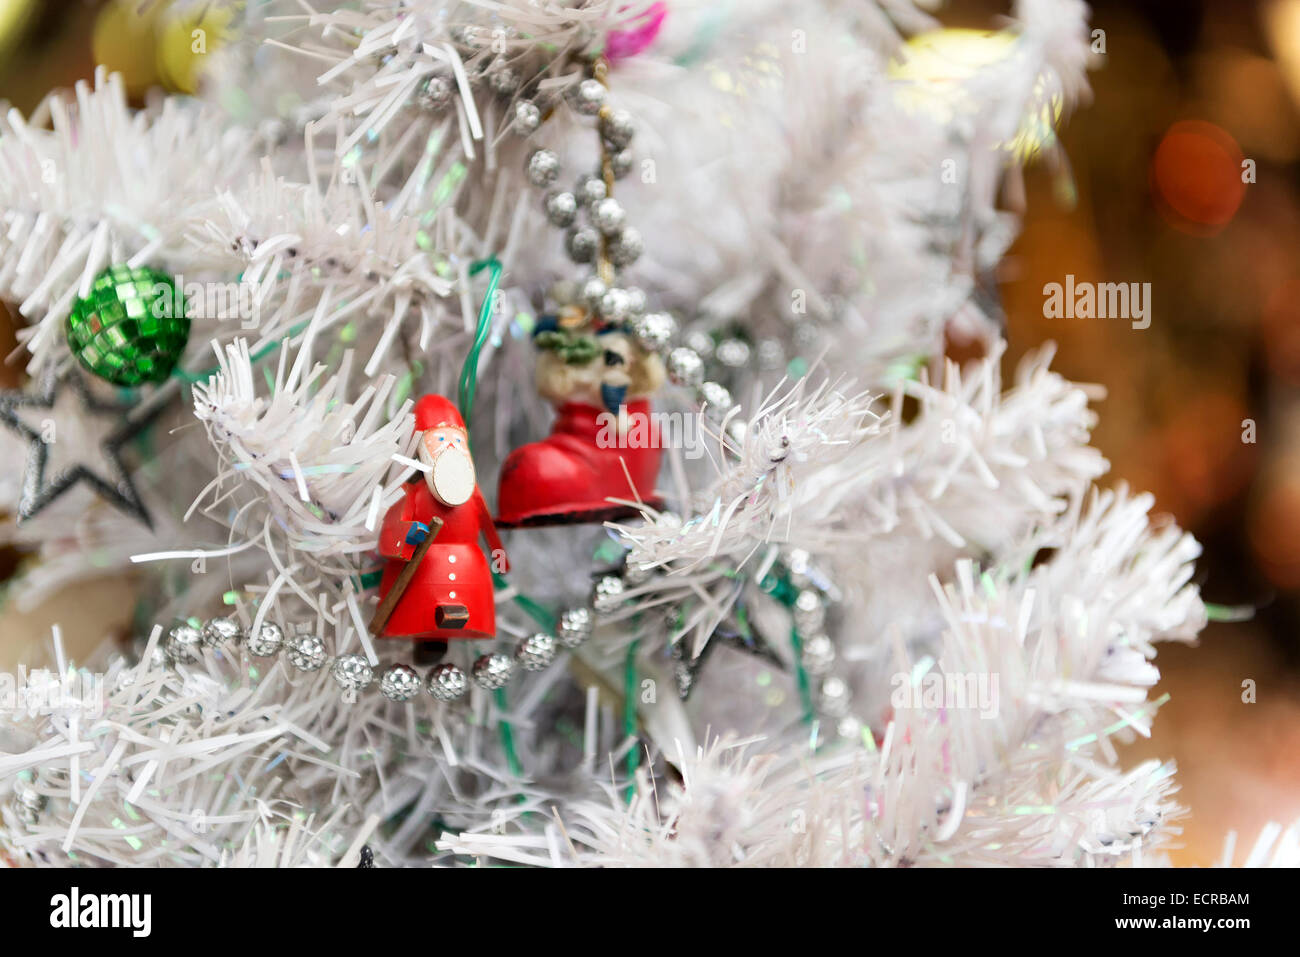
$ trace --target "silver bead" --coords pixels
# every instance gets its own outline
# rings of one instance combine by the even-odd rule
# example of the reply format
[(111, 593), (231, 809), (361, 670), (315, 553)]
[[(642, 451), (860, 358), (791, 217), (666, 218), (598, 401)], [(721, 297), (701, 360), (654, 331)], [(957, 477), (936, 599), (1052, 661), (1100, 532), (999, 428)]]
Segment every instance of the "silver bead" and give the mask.
[(566, 237), (566, 249), (571, 259), (577, 263), (587, 263), (594, 259), (599, 248), (600, 242), (599, 234), (589, 226), (578, 226), (570, 229)]
[(427, 689), (431, 696), (440, 701), (447, 702), (455, 700), (463, 696), (468, 688), (467, 678), (462, 670), (455, 665), (448, 662), (443, 662), (435, 667), (430, 674), (427, 683)]
[(165, 644), (166, 657), (173, 663), (195, 661), (199, 659), (203, 640), (199, 630), (187, 624), (183, 624), (170, 629)]
[(785, 350), (781, 342), (776, 339), (764, 339), (759, 342), (757, 351), (759, 367), (766, 371), (777, 371), (786, 365)]
[(575, 648), (586, 642), (592, 634), (594, 623), (594, 619), (591, 610), (585, 607), (573, 607), (565, 610), (560, 616), (558, 626), (558, 637), (561, 644), (566, 648)]
[(821, 596), (817, 591), (810, 589), (805, 589), (797, 595), (793, 610), (793, 617), (795, 628), (803, 634), (809, 635), (821, 630), (825, 620), (825, 607)]
[(312, 634), (293, 635), (286, 644), (286, 654), (289, 662), (295, 669), (305, 672), (313, 672), (319, 670), (325, 663), (327, 655), (323, 640), (319, 636)]
[(444, 75), (436, 74), (425, 79), (418, 85), (415, 97), (417, 105), (424, 110), (432, 112), (442, 109), (450, 102), (453, 95), (454, 87), (452, 80)]
[(619, 233), (622, 229), (626, 220), (626, 213), (622, 205), (618, 200), (611, 198), (604, 198), (591, 207), (590, 215), (592, 224), (606, 236), (613, 236)]
[(850, 694), (848, 686), (841, 678), (832, 676), (823, 681), (818, 697), (819, 710), (833, 717), (842, 717), (848, 714), (850, 699)]
[(420, 691), (422, 684), (420, 676), (416, 670), (407, 664), (396, 664), (385, 670), (380, 681), (380, 689), (383, 695), (392, 701), (405, 702), (416, 696)]
[(684, 347), (680, 347), (672, 350), (667, 359), (667, 369), (669, 377), (674, 383), (681, 386), (694, 387), (703, 383), (704, 363), (694, 350)]
[(594, 584), (592, 606), (598, 614), (607, 614), (617, 609), (623, 602), (624, 583), (620, 577), (612, 575), (604, 575)]
[(458, 44), (471, 47), (476, 47), (480, 45), (480, 29), (477, 25), (470, 24), (453, 26), (448, 33), (452, 40)]
[(512, 126), (515, 133), (522, 136), (529, 136), (541, 126), (541, 111), (532, 101), (521, 100), (515, 104)]
[(551, 149), (537, 149), (529, 157), (527, 165), (527, 175), (529, 180), (533, 185), (543, 188), (548, 187), (554, 183), (560, 173), (560, 163), (558, 155)]
[(731, 419), (726, 428), (726, 432), (728, 437), (737, 448), (742, 448), (747, 436), (748, 425), (746, 421), (740, 417), (736, 417)]
[(811, 555), (807, 550), (800, 548), (793, 548), (787, 553), (786, 562), (793, 582), (801, 588), (809, 581), (809, 575), (812, 569)]
[(507, 67), (502, 67), (491, 72), (488, 76), (488, 84), (493, 91), (502, 95), (507, 95), (515, 91), (519, 85), (519, 76), (514, 70)]
[(37, 777), (34, 771), (24, 771), (19, 774), (15, 783), (13, 805), (18, 818), (23, 824), (33, 827), (39, 823), (40, 816), (48, 804), (48, 798), (38, 792), (35, 785)]
[(633, 227), (629, 226), (624, 228), (615, 236), (610, 238), (606, 249), (609, 260), (616, 266), (629, 266), (639, 258), (643, 250), (643, 242), (640, 232)]
[(237, 621), (229, 616), (210, 620), (205, 626), (202, 632), (202, 637), (204, 645), (213, 646), (225, 642), (237, 642), (242, 636), (242, 629)]
[(578, 294), (578, 301), (592, 309), (598, 309), (601, 302), (609, 289), (603, 280), (596, 276), (591, 276), (580, 284)]
[(473, 664), (472, 671), (474, 681), (482, 688), (486, 690), (494, 690), (504, 687), (509, 681), (513, 675), (515, 665), (511, 658), (504, 654), (498, 653), (493, 653), (480, 656)]
[(648, 352), (662, 353), (667, 351), (677, 331), (677, 322), (669, 313), (648, 313), (636, 319), (633, 324), (633, 333), (639, 345)]
[(606, 99), (606, 88), (596, 79), (586, 79), (570, 89), (569, 101), (575, 110), (584, 115), (594, 116), (598, 114)]
[(838, 735), (842, 738), (847, 740), (860, 741), (863, 729), (861, 722), (856, 718), (852, 716), (847, 716), (838, 721), (836, 727)]
[(626, 290), (619, 288), (611, 288), (601, 297), (598, 309), (599, 315), (609, 323), (621, 323), (631, 315), (630, 298)]
[(264, 621), (256, 632), (249, 635), (247, 641), (247, 647), (251, 655), (259, 657), (271, 657), (278, 653), (284, 641), (283, 633), (278, 624)]
[(706, 332), (700, 329), (694, 329), (686, 334), (683, 341), (686, 346), (692, 349), (703, 359), (707, 360), (714, 354), (715, 346), (712, 337)]
[(816, 634), (806, 639), (802, 644), (802, 660), (805, 670), (809, 673), (816, 676), (823, 676), (829, 673), (835, 662), (836, 654), (833, 642), (826, 634)]
[(716, 357), (721, 364), (733, 368), (742, 368), (748, 363), (751, 351), (749, 345), (742, 340), (732, 338), (719, 343), (716, 349)]
[(732, 407), (734, 403), (733, 397), (727, 388), (716, 382), (706, 381), (699, 386), (698, 394), (700, 401), (704, 404), (707, 415), (716, 421), (721, 421)]
[(812, 321), (802, 321), (795, 326), (794, 338), (796, 347), (804, 353), (820, 351), (822, 340), (822, 332)]
[(357, 654), (348, 654), (337, 657), (331, 669), (331, 675), (339, 687), (346, 691), (361, 691), (368, 687), (373, 682), (374, 676), (373, 670), (368, 661), (364, 656)]
[(644, 314), (648, 303), (646, 294), (644, 290), (638, 287), (627, 287), (629, 315), (634, 316), (640, 316)]
[(578, 204), (574, 194), (566, 191), (557, 191), (549, 194), (546, 199), (545, 208), (548, 220), (552, 225), (562, 228), (567, 228), (575, 221), (578, 208)]
[(574, 194), (580, 206), (590, 207), (606, 198), (607, 194), (606, 184), (601, 177), (591, 174), (585, 174), (580, 177), (575, 185)]
[(624, 149), (615, 153), (610, 159), (611, 167), (615, 179), (621, 179), (627, 176), (635, 166), (635, 155), (631, 149)]
[(516, 646), (515, 657), (518, 664), (526, 670), (534, 672), (543, 670), (553, 662), (557, 653), (557, 643), (555, 638), (549, 634), (538, 632), (520, 641)]
[(624, 149), (632, 141), (632, 137), (636, 135), (636, 125), (632, 120), (632, 114), (625, 110), (606, 110), (600, 117), (600, 136), (611, 146), (618, 150)]
[(655, 570), (654, 566), (628, 560), (624, 566), (622, 577), (625, 584), (632, 587), (642, 584), (651, 578)]

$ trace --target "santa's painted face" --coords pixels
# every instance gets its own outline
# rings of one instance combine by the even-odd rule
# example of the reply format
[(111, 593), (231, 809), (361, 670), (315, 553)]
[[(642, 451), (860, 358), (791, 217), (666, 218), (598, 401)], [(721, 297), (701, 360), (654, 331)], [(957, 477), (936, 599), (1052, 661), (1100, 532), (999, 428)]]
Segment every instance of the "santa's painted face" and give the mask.
[(419, 459), (431, 468), (424, 475), (430, 491), (438, 501), (447, 506), (459, 506), (468, 501), (474, 493), (476, 482), (474, 467), (469, 451), (465, 431), (454, 427), (446, 426), (424, 431), (418, 449)]

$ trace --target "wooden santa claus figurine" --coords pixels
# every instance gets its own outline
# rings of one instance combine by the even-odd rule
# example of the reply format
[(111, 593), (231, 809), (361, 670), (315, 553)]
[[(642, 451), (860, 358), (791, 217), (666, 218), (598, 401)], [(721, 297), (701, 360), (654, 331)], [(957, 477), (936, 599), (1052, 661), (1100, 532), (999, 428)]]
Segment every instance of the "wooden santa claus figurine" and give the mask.
[[(496, 636), (493, 571), (508, 572), (508, 559), (478, 486), (463, 419), (451, 401), (439, 395), (426, 395), (415, 405), (415, 430), (420, 433), (418, 457), (428, 469), (405, 486), (403, 499), (388, 511), (381, 527), (378, 549), (388, 560), (379, 590), (381, 605), (437, 522), (442, 522), (378, 636), (417, 641), (417, 659), (436, 660), (451, 639), (484, 639)], [(491, 562), (479, 546), (480, 537), (485, 537), (491, 550)]]

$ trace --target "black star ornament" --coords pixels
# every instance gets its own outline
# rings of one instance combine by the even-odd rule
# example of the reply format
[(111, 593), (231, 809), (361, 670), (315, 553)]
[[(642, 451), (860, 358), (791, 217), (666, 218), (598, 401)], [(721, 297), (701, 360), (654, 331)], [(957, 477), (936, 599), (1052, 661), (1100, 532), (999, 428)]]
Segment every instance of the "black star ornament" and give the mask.
[[(150, 425), (164, 407), (161, 403), (144, 414), (131, 417), (134, 406), (106, 403), (92, 396), (76, 372), (61, 373), (52, 369), (44, 373), (35, 392), (13, 391), (0, 392), (0, 425), (28, 441), (28, 452), (16, 518), (20, 523), (35, 516), (69, 490), (83, 482), (109, 504), (152, 528), (151, 520), (121, 459), (122, 448)], [(72, 443), (58, 435), (59, 426), (54, 413), (68, 406), (70, 398), (82, 423), (96, 418), (117, 423), (102, 440), (91, 439), (100, 451), (98, 469), (82, 460), (63, 463), (51, 470), (51, 449), (59, 444), (61, 449)]]

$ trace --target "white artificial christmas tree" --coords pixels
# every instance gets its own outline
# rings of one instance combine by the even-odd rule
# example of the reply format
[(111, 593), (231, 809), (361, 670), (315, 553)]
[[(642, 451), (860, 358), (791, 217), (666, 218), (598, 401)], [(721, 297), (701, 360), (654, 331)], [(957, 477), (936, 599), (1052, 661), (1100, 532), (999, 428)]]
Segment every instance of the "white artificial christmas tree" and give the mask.
[[(25, 369), (113, 393), (68, 347), (68, 317), (105, 269), (122, 263), (172, 276), (185, 294), (189, 341), (169, 375), (118, 392), (138, 439), (119, 448), (149, 523), (122, 511), (84, 481), (0, 526), (0, 536), (37, 552), (12, 592), (30, 604), (81, 578), (133, 571), (148, 577), (135, 640), (73, 664), (55, 641), (60, 673), (100, 676), (84, 699), (0, 716), (0, 848), (29, 865), (356, 865), (365, 845), (380, 866), (504, 862), (546, 865), (1092, 865), (1150, 861), (1178, 828), (1172, 765), (1120, 769), (1115, 741), (1150, 728), (1157, 641), (1191, 641), (1206, 619), (1192, 576), (1197, 543), (1150, 515), (1151, 497), (1095, 487), (1108, 465), (1089, 444), (1091, 393), (1051, 372), (1043, 351), (1002, 382), (998, 310), (980, 290), (1017, 228), (996, 200), (1027, 156), (1056, 151), (1053, 128), (1087, 92), (1088, 12), (1077, 0), (1028, 0), (983, 46), (982, 65), (947, 77), (906, 66), (938, 22), (906, 1), (365, 0), (354, 4), (275, 1), (241, 4), (234, 39), (209, 57), (201, 98), (166, 98), (134, 111), (112, 75), (0, 121), (0, 296), (19, 305)], [(544, 315), (579, 307), (625, 323), (628, 347), (665, 364), (671, 380), (655, 402), (687, 427), (664, 455), (659, 494), (607, 522), (509, 531), (510, 572), (498, 578), (495, 642), (452, 642), (445, 659), (467, 685), (459, 697), (389, 700), (385, 669), (412, 664), (412, 644), (372, 635), (379, 526), (418, 463), (412, 401), (431, 392), (460, 401), (485, 494), (510, 449), (545, 434), (548, 416), (532, 385), (533, 333)], [(19, 515), (35, 444), (13, 425), (0, 431), (0, 508)], [(985, 356), (960, 368), (943, 360), (945, 329), (983, 340)], [(496, 652), (509, 681), (475, 680), (474, 660)], [(31, 386), (0, 401), (9, 418), (26, 423)], [(588, 173), (618, 206), (587, 202)]]

